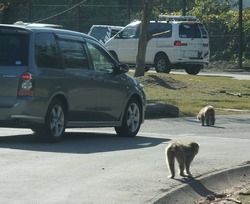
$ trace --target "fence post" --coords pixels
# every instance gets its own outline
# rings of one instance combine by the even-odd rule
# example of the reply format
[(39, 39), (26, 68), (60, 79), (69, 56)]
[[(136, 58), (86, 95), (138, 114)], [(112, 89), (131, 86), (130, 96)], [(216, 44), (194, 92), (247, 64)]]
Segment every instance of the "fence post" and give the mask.
[(242, 13), (243, 5), (242, 0), (239, 0), (239, 56), (238, 60), (239, 64), (239, 68), (242, 69), (242, 64), (243, 48), (243, 33), (242, 18)]
[(182, 5), (182, 16), (186, 16), (186, 0), (183, 0)]
[(0, 23), (4, 22), (3, 21), (3, 11), (0, 11)]

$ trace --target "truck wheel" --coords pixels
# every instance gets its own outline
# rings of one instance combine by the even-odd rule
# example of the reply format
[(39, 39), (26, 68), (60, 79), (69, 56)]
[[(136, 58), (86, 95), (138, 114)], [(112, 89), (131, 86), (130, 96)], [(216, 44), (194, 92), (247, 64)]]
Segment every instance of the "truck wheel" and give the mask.
[(191, 75), (197, 75), (200, 71), (202, 67), (202, 65), (190, 65), (186, 67), (185, 68), (186, 73), (190, 74)]
[(155, 60), (155, 68), (156, 72), (160, 72), (169, 73), (171, 70), (171, 65), (169, 60), (167, 56), (162, 54), (158, 56), (157, 56)]
[(137, 99), (135, 98), (131, 98), (128, 103), (125, 109), (124, 116), (123, 114), (122, 126), (118, 127), (115, 127), (115, 129), (116, 133), (120, 136), (127, 137), (135, 137), (138, 132), (140, 128), (141, 123), (142, 111), (141, 105)]
[(150, 67), (148, 66), (145, 67), (145, 72), (148, 72), (150, 69)]

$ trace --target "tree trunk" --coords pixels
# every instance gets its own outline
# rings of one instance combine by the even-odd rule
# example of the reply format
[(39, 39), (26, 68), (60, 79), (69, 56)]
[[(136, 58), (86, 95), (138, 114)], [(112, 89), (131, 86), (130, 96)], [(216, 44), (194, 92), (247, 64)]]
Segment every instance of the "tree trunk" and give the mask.
[(143, 76), (144, 76), (145, 70), (145, 60), (147, 44), (150, 39), (149, 33), (149, 29), (150, 18), (153, 6), (153, 0), (143, 0), (143, 15), (141, 24), (141, 28), (140, 33), (138, 45), (138, 51), (136, 59), (136, 68), (134, 76), (136, 77)]

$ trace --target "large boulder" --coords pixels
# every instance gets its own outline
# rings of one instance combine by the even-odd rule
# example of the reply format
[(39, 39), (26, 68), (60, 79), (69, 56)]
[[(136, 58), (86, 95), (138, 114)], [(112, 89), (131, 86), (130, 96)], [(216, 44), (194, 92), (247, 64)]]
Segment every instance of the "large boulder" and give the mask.
[(179, 115), (179, 108), (175, 106), (170, 104), (157, 103), (151, 102), (153, 103), (148, 103), (146, 107), (146, 111), (145, 116), (146, 119), (158, 118), (171, 117), (178, 117)]

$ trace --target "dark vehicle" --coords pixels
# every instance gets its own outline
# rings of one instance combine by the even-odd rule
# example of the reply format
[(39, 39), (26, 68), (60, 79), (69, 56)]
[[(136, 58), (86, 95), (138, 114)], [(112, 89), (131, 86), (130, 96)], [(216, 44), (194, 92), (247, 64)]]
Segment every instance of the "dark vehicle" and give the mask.
[(138, 133), (140, 126), (144, 121), (144, 114), (146, 101), (142, 85), (132, 77), (127, 74), (128, 67), (117, 62), (96, 39), (81, 33), (60, 29), (38, 26), (34, 26), (30, 25), (0, 25), (0, 126), (5, 127), (31, 128), (40, 138), (55, 142), (61, 140), (66, 128), (87, 127), (114, 127), (118, 135), (132, 137)]

